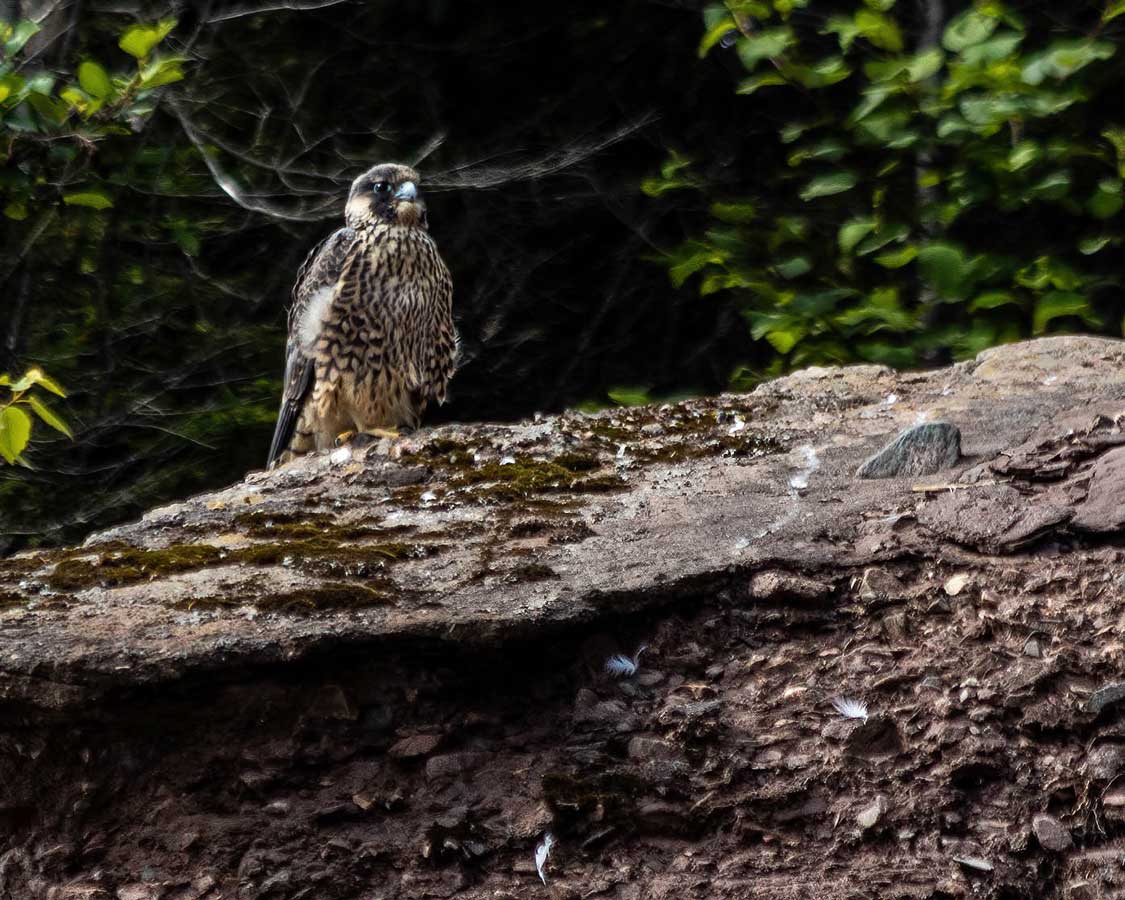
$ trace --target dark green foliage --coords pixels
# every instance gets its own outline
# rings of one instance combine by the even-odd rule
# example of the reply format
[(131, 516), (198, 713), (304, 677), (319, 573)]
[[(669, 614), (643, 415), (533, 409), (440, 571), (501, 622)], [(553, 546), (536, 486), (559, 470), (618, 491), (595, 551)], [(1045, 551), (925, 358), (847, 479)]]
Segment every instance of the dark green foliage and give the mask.
[(709, 203), (706, 225), (665, 258), (673, 284), (693, 283), (702, 297), (736, 304), (755, 340), (767, 342), (771, 351), (755, 368), (735, 371), (736, 385), (791, 366), (864, 360), (906, 366), (971, 355), (993, 344), (1057, 330), (1089, 329), (1121, 335), (1122, 179), (1125, 175), (1125, 118), (1115, 111), (1123, 67), (1114, 39), (1121, 34), (1121, 4), (1008, 4), (987, 0), (959, 10), (949, 21), (927, 24), (920, 13), (942, 5), (875, 0), (811, 4), (805, 0), (733, 0), (706, 7), (701, 55), (730, 54), (744, 71), (735, 91), (744, 97), (744, 118), (772, 125), (761, 129), (754, 178), (741, 191), (702, 177), (680, 152), (644, 188), (652, 197), (701, 195)]
[[(71, 111), (62, 125), (91, 139), (19, 142), (2, 175), (51, 172), (26, 201), (26, 218), (2, 218), (0, 372), (39, 365), (66, 386), (74, 445), (37, 430), (27, 456), (36, 471), (0, 471), (0, 550), (25, 543), (72, 541), (99, 525), (127, 519), (160, 502), (234, 480), (263, 464), (279, 397), (288, 291), (305, 253), (338, 224), (349, 180), (375, 160), (421, 161), (433, 229), (455, 281), (455, 308), (466, 354), (448, 406), (430, 412), (428, 420), (507, 418), (563, 408), (622, 384), (646, 385), (658, 394), (719, 387), (747, 344), (728, 310), (701, 311), (690, 292), (668, 293), (663, 272), (646, 261), (659, 211), (637, 188), (644, 175), (658, 165), (669, 137), (706, 135), (734, 103), (718, 74), (699, 64), (690, 35), (696, 20), (690, 11), (645, 2), (480, 7), (441, 1), (427, 4), (348, 3), (236, 16), (237, 5), (148, 4), (137, 17), (83, 7), (73, 30), (63, 4), (25, 48), (36, 68), (54, 77), (53, 101), (71, 84), (91, 115)], [(144, 109), (107, 118), (106, 75), (116, 99), (139, 66), (134, 58), (173, 16), (179, 22), (149, 54), (179, 60), (149, 78)], [(617, 144), (604, 141), (637, 120), (651, 123)], [(150, 87), (182, 72), (182, 81)]]

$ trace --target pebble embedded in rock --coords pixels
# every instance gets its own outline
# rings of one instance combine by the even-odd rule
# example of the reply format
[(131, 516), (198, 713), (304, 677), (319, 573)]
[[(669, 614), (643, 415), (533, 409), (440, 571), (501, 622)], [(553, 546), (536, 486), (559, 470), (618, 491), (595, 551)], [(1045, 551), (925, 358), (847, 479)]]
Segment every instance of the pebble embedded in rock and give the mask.
[(441, 742), (441, 735), (420, 734), (404, 738), (391, 746), (387, 752), (389, 756), (401, 759), (409, 759), (427, 755), (435, 750)]
[(1073, 840), (1070, 833), (1057, 819), (1047, 814), (1039, 814), (1033, 817), (1032, 826), (1033, 830), (1040, 845), (1045, 849), (1057, 852), (1063, 852), (1073, 847)]
[(929, 475), (956, 465), (961, 457), (961, 434), (959, 428), (951, 423), (935, 422), (916, 425), (902, 432), (880, 451), (861, 464), (855, 473), (857, 477), (865, 479)]
[(887, 812), (890, 806), (888, 798), (883, 795), (878, 795), (874, 801), (859, 811), (856, 815), (856, 822), (865, 831), (874, 827)]
[(1094, 692), (1087, 701), (1087, 709), (1095, 714), (1099, 713), (1107, 707), (1118, 703), (1125, 698), (1125, 682), (1114, 682)]

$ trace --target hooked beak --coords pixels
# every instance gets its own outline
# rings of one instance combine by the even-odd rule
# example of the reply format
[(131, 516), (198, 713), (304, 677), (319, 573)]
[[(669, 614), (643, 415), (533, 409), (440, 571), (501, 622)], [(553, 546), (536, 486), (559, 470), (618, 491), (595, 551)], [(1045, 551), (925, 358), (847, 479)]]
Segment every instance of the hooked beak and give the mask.
[(415, 184), (411, 181), (406, 181), (396, 190), (394, 195), (396, 199), (408, 201), (414, 201), (417, 197), (417, 189)]

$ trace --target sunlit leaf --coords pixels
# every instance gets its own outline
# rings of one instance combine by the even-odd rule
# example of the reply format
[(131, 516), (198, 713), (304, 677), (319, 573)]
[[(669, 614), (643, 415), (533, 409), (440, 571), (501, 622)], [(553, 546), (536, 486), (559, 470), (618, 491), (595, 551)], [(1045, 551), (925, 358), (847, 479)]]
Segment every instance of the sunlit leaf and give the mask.
[(784, 85), (787, 84), (785, 77), (778, 72), (772, 71), (758, 74), (743, 80), (736, 89), (736, 93), (743, 95), (749, 95), (764, 87)]
[(745, 202), (727, 203), (717, 202), (712, 204), (710, 208), (711, 214), (721, 221), (732, 223), (748, 223), (757, 218), (757, 208), (752, 202)]
[(708, 52), (728, 34), (732, 32), (737, 32), (737, 26), (727, 13), (724, 19), (707, 29), (701, 41), (698, 50), (698, 55), (701, 59), (706, 56)]
[(868, 8), (862, 8), (855, 13), (854, 22), (859, 34), (876, 47), (893, 52), (900, 52), (903, 47), (903, 42), (901, 32), (895, 21), (888, 16), (878, 11)]
[(184, 78), (184, 73), (181, 64), (187, 60), (180, 57), (167, 57), (156, 60), (143, 68), (141, 75), (141, 88), (147, 90), (177, 82)]
[(845, 255), (850, 254), (857, 244), (877, 226), (875, 220), (870, 218), (852, 219), (840, 227), (838, 234), (838, 245), (841, 253)]
[(944, 30), (942, 44), (950, 52), (960, 52), (971, 46), (979, 44), (991, 36), (999, 23), (995, 17), (985, 14), (977, 9), (973, 8), (961, 13), (953, 18)]
[(786, 279), (792, 279), (805, 274), (812, 269), (812, 260), (806, 255), (798, 255), (777, 263), (775, 267), (779, 275)]
[(109, 75), (101, 65), (91, 60), (86, 60), (79, 65), (77, 74), (79, 83), (83, 90), (94, 97), (103, 100), (109, 98), (113, 93), (113, 88)]
[(751, 71), (763, 60), (780, 56), (795, 40), (795, 36), (792, 30), (786, 26), (757, 32), (738, 41), (737, 50), (744, 66)]
[(961, 249), (946, 243), (934, 243), (922, 248), (917, 255), (918, 268), (924, 280), (931, 285), (943, 297), (949, 299), (959, 299), (962, 295), (967, 268), (967, 261)]
[(1094, 62), (1111, 58), (1115, 52), (1115, 46), (1112, 42), (1087, 39), (1060, 39), (1053, 42), (1047, 50), (1032, 57), (1022, 69), (1021, 78), (1028, 85), (1037, 86), (1049, 77), (1060, 80), (1065, 79), (1086, 66)]
[(1017, 32), (1006, 31), (995, 35), (989, 39), (965, 48), (960, 53), (961, 59), (966, 65), (975, 67), (997, 62), (1013, 57), (1023, 39), (1023, 35)]
[(1034, 310), (1032, 328), (1034, 334), (1043, 334), (1051, 322), (1056, 319), (1071, 316), (1078, 316), (1089, 322), (1096, 321), (1087, 297), (1077, 292), (1053, 291), (1040, 297)]
[(31, 426), (31, 419), (25, 411), (14, 405), (9, 405), (0, 411), (0, 455), (10, 464), (15, 464), (30, 440)]
[(71, 431), (64, 421), (44, 403), (37, 397), (33, 395), (29, 395), (24, 400), (36, 414), (45, 424), (67, 436), (73, 438)]
[(607, 390), (607, 395), (612, 401), (621, 406), (637, 406), (646, 405), (652, 402), (651, 398), (646, 388), (640, 387), (620, 386)]
[(1016, 295), (1008, 291), (995, 290), (982, 293), (973, 299), (969, 306), (969, 311), (973, 312), (981, 310), (992, 309), (1007, 305), (1019, 305), (1021, 301)]
[(66, 205), (86, 207), (100, 210), (112, 207), (113, 203), (109, 196), (101, 190), (92, 189), (85, 191), (71, 193), (63, 196), (63, 201)]
[(10, 58), (20, 51), (31, 37), (38, 33), (42, 28), (31, 20), (20, 20), (13, 25), (10, 33), (6, 35), (3, 47), (5, 57)]
[(1104, 24), (1125, 13), (1125, 0), (1112, 0), (1107, 5), (1103, 13), (1102, 20)]
[(176, 20), (169, 19), (150, 25), (135, 24), (126, 29), (119, 42), (119, 47), (128, 54), (138, 59), (143, 59), (172, 31), (176, 24)]
[(878, 255), (873, 258), (876, 263), (886, 268), (895, 269), (900, 268), (908, 264), (915, 259), (918, 254), (918, 249), (913, 245), (907, 245), (899, 249)]
[(1094, 217), (1100, 219), (1107, 219), (1113, 217), (1123, 206), (1122, 189), (1122, 181), (1117, 179), (1103, 179), (1099, 183), (1094, 194), (1087, 203), (1087, 208)]
[(802, 200), (807, 201), (848, 191), (856, 185), (858, 181), (856, 174), (848, 172), (839, 172), (820, 176), (813, 179), (801, 190), (799, 195)]
[(1080, 253), (1089, 256), (1097, 253), (1111, 243), (1111, 238), (1107, 236), (1103, 235), (1101, 236), (1084, 238), (1079, 242), (1078, 247)]

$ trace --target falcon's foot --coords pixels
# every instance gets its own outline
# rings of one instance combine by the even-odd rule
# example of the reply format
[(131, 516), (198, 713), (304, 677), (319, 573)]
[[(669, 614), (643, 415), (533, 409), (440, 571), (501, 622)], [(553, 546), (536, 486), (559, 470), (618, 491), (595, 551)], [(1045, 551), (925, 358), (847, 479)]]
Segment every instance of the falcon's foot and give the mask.
[(402, 437), (397, 429), (393, 428), (375, 428), (362, 431), (355, 433), (351, 440), (352, 446), (357, 448), (372, 445), (385, 438), (395, 440)]
[(340, 447), (352, 441), (356, 436), (356, 432), (352, 430), (348, 430), (338, 434), (335, 439), (334, 444), (335, 447)]

